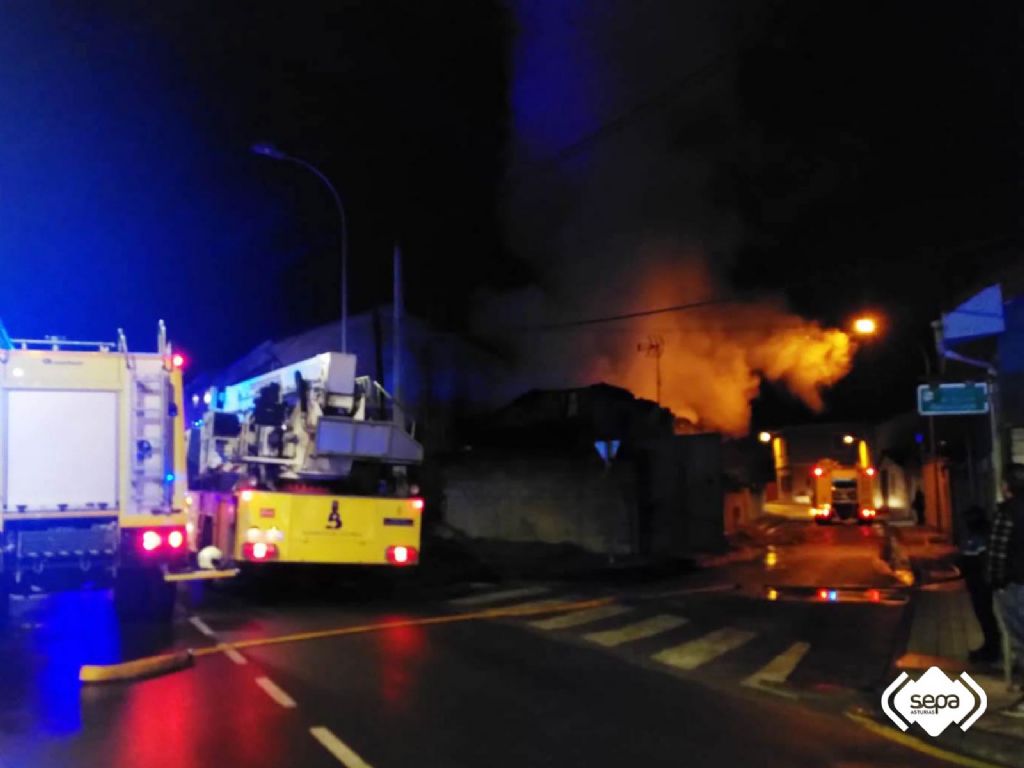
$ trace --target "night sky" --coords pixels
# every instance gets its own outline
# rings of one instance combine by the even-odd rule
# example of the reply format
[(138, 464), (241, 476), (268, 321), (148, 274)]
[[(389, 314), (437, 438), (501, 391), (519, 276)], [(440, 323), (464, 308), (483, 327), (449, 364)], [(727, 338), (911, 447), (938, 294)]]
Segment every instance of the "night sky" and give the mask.
[[(646, 122), (675, 137), (662, 165), (699, 155), (702, 186), (647, 196), (652, 217), (684, 216), (692, 230), (712, 236), (723, 278), (737, 293), (781, 292), (801, 314), (837, 325), (865, 306), (888, 317), (886, 338), (860, 353), (855, 371), (832, 395), (833, 413), (848, 418), (906, 408), (922, 366), (913, 345), (927, 340), (927, 322), (958, 299), (992, 266), (1017, 256), (1023, 195), (1020, 11), (1013, 2), (991, 2), (956, 9), (923, 2), (883, 5), (759, 2), (728, 4), (602, 0), (596, 3), (475, 0), (234, 4), (166, 1), (161, 3), (9, 3), (0, 32), (0, 165), (2, 180), (0, 315), (14, 336), (110, 337), (123, 324), (135, 346), (148, 346), (156, 318), (163, 317), (200, 368), (220, 365), (265, 339), (337, 317), (337, 230), (330, 199), (300, 168), (252, 156), (247, 146), (264, 139), (317, 164), (335, 181), (347, 204), (351, 226), (351, 310), (388, 300), (392, 242), (404, 245), (410, 309), (444, 327), (467, 329), (481, 289), (509, 289), (544, 280), (542, 254), (554, 243), (521, 205), (524, 188), (556, 194), (561, 175), (589, 162), (591, 150)], [(595, 25), (597, 39), (615, 42), (598, 58), (560, 56), (562, 36), (580, 32), (579, 25)], [(642, 206), (600, 223), (616, 231), (646, 226)], [(790, 416), (786, 398), (769, 397), (758, 416), (767, 421)], [(703, 94), (684, 109), (661, 109), (659, 102), (696, 88)], [(711, 62), (711, 75), (689, 78)]]

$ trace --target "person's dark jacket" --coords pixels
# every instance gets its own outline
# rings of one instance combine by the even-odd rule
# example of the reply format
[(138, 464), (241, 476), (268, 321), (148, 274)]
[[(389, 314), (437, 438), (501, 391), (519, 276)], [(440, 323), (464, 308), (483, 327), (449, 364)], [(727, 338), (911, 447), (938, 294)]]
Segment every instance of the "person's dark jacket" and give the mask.
[(988, 579), (993, 588), (1000, 588), (1009, 583), (1024, 584), (1024, 496), (1016, 496), (998, 505), (992, 524), (988, 549)]
[(1024, 497), (1017, 497), (1011, 499), (1009, 503), (1013, 514), (1011, 535), (1008, 549), (1006, 570), (1008, 582), (1017, 584), (1024, 585)]

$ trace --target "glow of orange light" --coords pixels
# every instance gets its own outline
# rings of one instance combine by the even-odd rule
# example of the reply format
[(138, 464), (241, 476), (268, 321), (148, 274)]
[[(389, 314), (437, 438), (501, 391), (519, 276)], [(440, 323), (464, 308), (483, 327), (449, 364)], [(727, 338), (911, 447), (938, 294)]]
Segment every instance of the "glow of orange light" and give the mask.
[(878, 331), (878, 323), (876, 319), (870, 316), (862, 316), (855, 319), (853, 323), (853, 329), (856, 334), (860, 336), (872, 336)]

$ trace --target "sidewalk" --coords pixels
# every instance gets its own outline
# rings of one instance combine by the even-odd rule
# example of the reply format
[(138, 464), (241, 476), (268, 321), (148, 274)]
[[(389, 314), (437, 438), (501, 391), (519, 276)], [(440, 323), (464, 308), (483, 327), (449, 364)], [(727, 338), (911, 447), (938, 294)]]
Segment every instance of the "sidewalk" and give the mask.
[(912, 622), (905, 654), (896, 661), (897, 668), (906, 671), (914, 677), (931, 666), (937, 666), (952, 677), (966, 671), (986, 692), (988, 703), (986, 714), (964, 735), (952, 727), (940, 739), (959, 750), (987, 759), (995, 759), (1010, 765), (1024, 765), (1024, 721), (1004, 716), (1000, 710), (1019, 700), (1022, 695), (1020, 688), (1008, 689), (1000, 669), (991, 665), (971, 665), (967, 658), (969, 650), (982, 644), (982, 636), (962, 580), (931, 585), (921, 590), (914, 597)]

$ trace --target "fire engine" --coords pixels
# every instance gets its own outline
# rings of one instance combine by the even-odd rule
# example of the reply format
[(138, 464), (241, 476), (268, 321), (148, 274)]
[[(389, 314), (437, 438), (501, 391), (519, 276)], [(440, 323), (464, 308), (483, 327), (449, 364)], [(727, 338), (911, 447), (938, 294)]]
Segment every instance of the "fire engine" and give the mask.
[(234, 571), (213, 569), (201, 574), (193, 568), (186, 501), (186, 471), (181, 372), (184, 358), (173, 351), (161, 321), (155, 353), (130, 351), (125, 334), (119, 330), (116, 342), (69, 341), (62, 338), (10, 339), (0, 324), (0, 580), (0, 614), (6, 618), (9, 594), (112, 586), (118, 612), (129, 616), (167, 620), (173, 613), (176, 582), (193, 578), (230, 577)]
[(411, 566), (418, 563), (423, 502), (409, 472), (422, 462), (423, 450), (401, 407), (381, 385), (367, 377), (357, 377), (355, 355), (326, 352), (236, 383), (207, 391), (201, 399), (207, 406), (190, 433), (190, 518), (195, 527), (200, 566), (234, 563), (250, 568), (276, 564), (299, 564)]
[[(871, 465), (866, 441), (858, 440), (856, 464), (845, 464), (833, 458), (822, 458), (811, 468), (811, 513), (817, 522), (824, 523), (847, 520), (855, 520), (861, 524), (868, 524), (876, 520), (877, 512), (874, 503), (876, 469)], [(843, 437), (852, 443), (853, 438)]]

